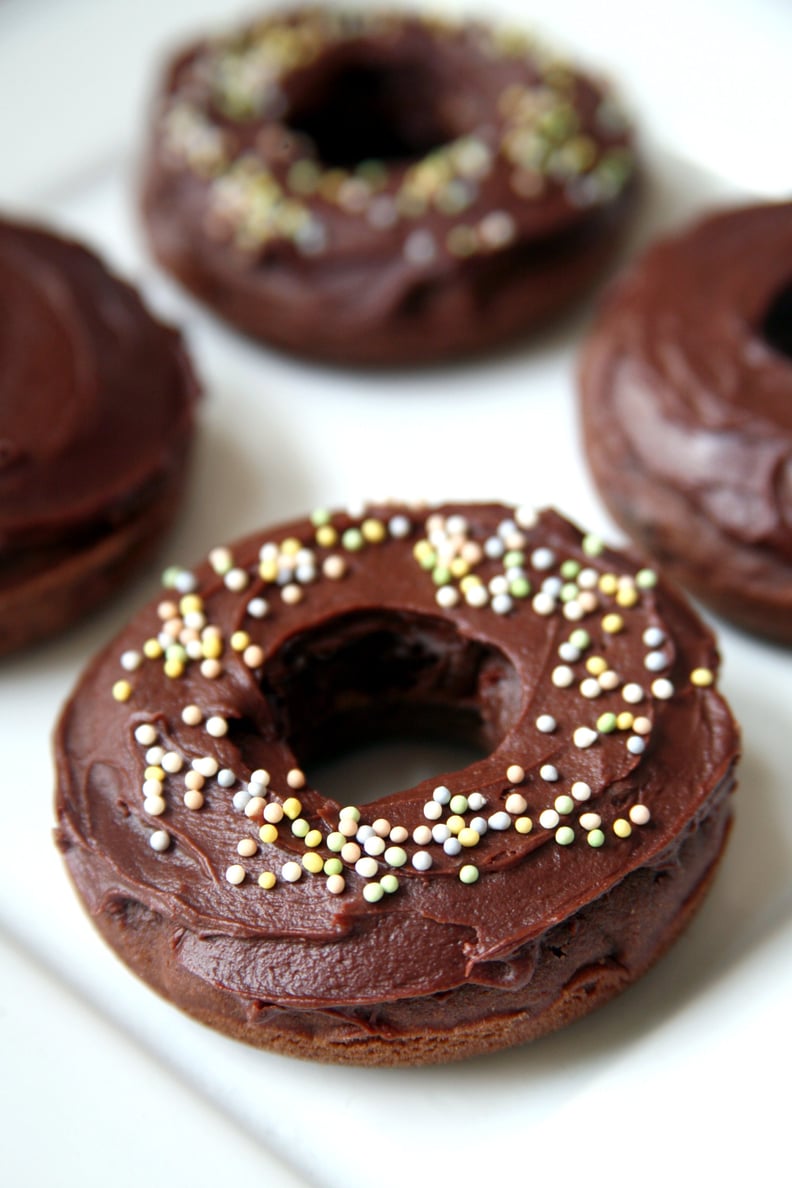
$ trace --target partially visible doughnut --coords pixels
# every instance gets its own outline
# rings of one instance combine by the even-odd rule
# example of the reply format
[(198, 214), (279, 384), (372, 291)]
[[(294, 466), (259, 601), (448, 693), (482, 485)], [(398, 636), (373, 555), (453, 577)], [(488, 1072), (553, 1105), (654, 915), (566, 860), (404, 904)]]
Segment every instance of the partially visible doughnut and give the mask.
[(575, 70), (519, 32), (400, 13), (340, 12), (332, 7), (290, 10), (188, 48), (170, 63), (157, 103), (145, 169), (143, 209), (151, 245), (160, 263), (220, 315), (253, 336), (300, 355), (354, 364), (411, 364), (483, 350), (532, 328), (581, 293), (610, 255), (635, 191), (631, 134), (610, 91)]
[(581, 390), (585, 444), (595, 480), (614, 517), (669, 573), (712, 608), (749, 630), (792, 644), (792, 202), (727, 209), (707, 216), (652, 247), (617, 283), (598, 315), (581, 358)]
[(134, 290), (109, 273), (99, 258), (81, 245), (38, 228), (0, 220), (0, 291), (4, 316), (0, 325), (0, 655), (58, 631), (100, 604), (125, 581), (163, 535), (178, 506), (192, 435), (198, 387), (178, 335), (149, 315)]
[[(475, 504), (427, 509), (377, 505), (360, 515), (319, 513), (214, 551), (196, 571), (171, 570), (165, 591), (86, 669), (56, 731), (58, 840), (71, 876), (100, 932), (136, 973), (190, 1015), (252, 1044), (318, 1060), (378, 1064), (443, 1062), (529, 1040), (591, 1010), (642, 974), (684, 926), (708, 887), (728, 831), (737, 739), (734, 721), (714, 685), (717, 659), (713, 638), (681, 597), (654, 574), (552, 513)], [(311, 785), (310, 765), (317, 756), (395, 731), (478, 737), (487, 757), (369, 804), (342, 806)]]

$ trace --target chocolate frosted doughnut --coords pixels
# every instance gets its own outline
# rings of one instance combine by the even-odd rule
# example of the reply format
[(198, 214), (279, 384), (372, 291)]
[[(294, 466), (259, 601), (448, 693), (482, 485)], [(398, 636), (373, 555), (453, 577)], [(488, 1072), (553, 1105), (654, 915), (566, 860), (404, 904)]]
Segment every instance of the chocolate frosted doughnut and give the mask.
[(102, 602), (129, 575), (169, 524), (181, 490), (198, 389), (176, 333), (151, 318), (132, 289), (109, 274), (98, 258), (76, 243), (37, 229), (0, 221), (0, 291), (4, 313), (0, 330), (0, 655), (54, 632)]
[[(379, 1064), (443, 1062), (525, 1041), (585, 1014), (640, 976), (683, 928), (709, 884), (728, 830), (737, 740), (732, 716), (714, 687), (717, 654), (711, 634), (675, 590), (555, 514), (476, 504), (435, 509), (373, 506), (360, 516), (321, 513), (214, 551), (195, 571), (172, 570), (165, 591), (86, 669), (57, 730), (57, 837), (71, 875), (100, 932), (136, 973), (189, 1014), (251, 1044), (317, 1060)], [(305, 772), (317, 756), (393, 732), (476, 737), (488, 755), (479, 761), (360, 807), (327, 800)]]
[(433, 360), (481, 350), (526, 331), (577, 296), (607, 260), (633, 195), (634, 163), (629, 132), (611, 94), (518, 33), (403, 14), (310, 8), (267, 17), (239, 32), (198, 43), (170, 63), (156, 108), (144, 179), (143, 209), (153, 250), (160, 262), (201, 299), (242, 330), (294, 353), (346, 363), (394, 364)]
[(615, 518), (675, 577), (711, 607), (750, 630), (792, 643), (792, 203), (726, 210), (699, 221), (675, 237), (653, 246), (614, 288), (595, 323), (582, 357), (581, 384), (585, 441), (594, 477)]

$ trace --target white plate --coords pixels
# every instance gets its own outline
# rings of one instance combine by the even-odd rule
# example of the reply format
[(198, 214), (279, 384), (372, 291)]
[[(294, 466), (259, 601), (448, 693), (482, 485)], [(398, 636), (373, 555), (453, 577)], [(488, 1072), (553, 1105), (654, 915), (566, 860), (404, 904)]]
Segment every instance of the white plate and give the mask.
[[(784, 1095), (775, 1088), (775, 1070), (792, 1055), (788, 1023), (792, 895), (788, 653), (721, 627), (725, 691), (744, 727), (745, 748), (736, 828), (716, 885), (694, 925), (662, 963), (627, 994), (587, 1020), (531, 1047), (443, 1069), (380, 1071), (315, 1067), (243, 1048), (190, 1022), (130, 976), (95, 935), (75, 900), (52, 842), (50, 727), (82, 664), (157, 584), (155, 567), (88, 625), (1, 666), (4, 822), (0, 834), (0, 925), (5, 933), (0, 1034), (6, 1068), (2, 1137), (9, 1184), (140, 1182), (196, 1184), (257, 1173), (270, 1188), (297, 1183), (290, 1171), (323, 1188), (394, 1188), (408, 1182), (482, 1183), (509, 1167), (516, 1182), (634, 1182), (652, 1183), (675, 1166), (708, 1175), (774, 1167), (785, 1138)], [(534, 343), (475, 364), (382, 377), (303, 365), (254, 346), (218, 324), (155, 271), (142, 248), (133, 205), (133, 165), (127, 151), (89, 152), (76, 142), (72, 159), (31, 202), (16, 201), (90, 241), (143, 289), (156, 309), (184, 326), (207, 387), (191, 493), (165, 558), (186, 563), (243, 531), (311, 508), (386, 494), (414, 498), (488, 498), (556, 504), (579, 521), (618, 540), (589, 482), (577, 439), (573, 361), (586, 310)], [(648, 146), (650, 182), (636, 242), (737, 191), (733, 184)], [(10, 32), (40, 36), (38, 4), (26, 27), (12, 2)], [(40, 1135), (55, 1112), (65, 1141), (48, 1152)]]

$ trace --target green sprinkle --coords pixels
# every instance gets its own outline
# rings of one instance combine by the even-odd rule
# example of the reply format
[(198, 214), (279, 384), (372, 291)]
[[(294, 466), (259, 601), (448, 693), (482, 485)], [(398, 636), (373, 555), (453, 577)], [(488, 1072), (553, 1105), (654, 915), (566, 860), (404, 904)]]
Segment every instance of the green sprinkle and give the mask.
[(343, 834), (339, 832), (331, 832), (326, 839), (326, 844), (329, 850), (334, 853), (340, 852), (347, 840)]
[(601, 538), (593, 534), (588, 534), (583, 537), (582, 547), (585, 554), (590, 557), (596, 557), (602, 554), (604, 547), (604, 543)]
[(173, 643), (166, 648), (165, 653), (166, 660), (173, 660), (185, 662), (188, 659), (186, 650), (184, 646), (177, 643)]
[(561, 826), (556, 830), (555, 839), (558, 844), (566, 846), (572, 843), (575, 837), (574, 830), (569, 826)]
[(175, 588), (178, 578), (182, 571), (180, 567), (176, 566), (169, 566), (164, 571), (161, 579), (163, 587), (168, 588)]
[(399, 867), (403, 866), (407, 861), (407, 852), (400, 846), (389, 846), (384, 853), (384, 859), (390, 866)]
[(575, 807), (575, 803), (572, 797), (567, 795), (559, 795), (554, 802), (555, 809), (559, 814), (564, 815), (571, 813)]
[(599, 848), (604, 844), (605, 836), (602, 830), (598, 828), (588, 831), (587, 838), (588, 845), (594, 848)]
[(343, 532), (341, 539), (342, 546), (349, 551), (358, 551), (364, 547), (364, 538), (360, 530), (356, 528), (349, 528)]
[(459, 874), (459, 878), (462, 883), (467, 885), (471, 885), (478, 881), (479, 877), (479, 871), (477, 867), (471, 864), (466, 864), (460, 868)]
[(339, 819), (347, 818), (351, 818), (357, 822), (359, 821), (361, 816), (359, 808), (353, 805), (351, 806), (346, 806), (341, 809), (339, 813)]
[(570, 635), (568, 642), (578, 649), (582, 651), (588, 648), (591, 643), (590, 635), (584, 628), (575, 629)]
[(506, 552), (503, 558), (503, 564), (505, 568), (519, 567), (525, 562), (525, 555), (523, 551), (517, 550), (512, 550), (507, 552)]
[(328, 876), (341, 874), (343, 871), (343, 864), (339, 858), (330, 858), (325, 861), (323, 866), (324, 872)]
[(304, 838), (310, 830), (310, 826), (308, 821), (302, 818), (295, 819), (291, 826), (291, 830), (294, 835), (299, 838)]
[(560, 565), (560, 573), (561, 577), (567, 580), (572, 580), (578, 575), (582, 567), (578, 561), (574, 559), (567, 559)]
[(464, 814), (468, 809), (468, 801), (467, 797), (461, 794), (457, 794), (450, 799), (449, 806), (450, 812), (457, 814)]
[(310, 521), (314, 527), (320, 527), (326, 525), (330, 522), (331, 518), (330, 512), (327, 509), (319, 508), (313, 511), (310, 516)]
[(599, 732), (607, 734), (613, 732), (617, 727), (617, 716), (611, 712), (606, 712), (599, 716), (596, 723), (596, 727)]
[(573, 582), (567, 582), (562, 587), (560, 593), (560, 600), (563, 602), (568, 602), (574, 600), (580, 592), (578, 586)]
[(363, 891), (363, 896), (366, 901), (370, 903), (375, 903), (381, 900), (385, 893), (383, 888), (380, 883), (369, 883), (364, 886)]
[(509, 585), (509, 591), (512, 596), (518, 598), (524, 598), (530, 595), (531, 591), (531, 585), (529, 580), (525, 578), (515, 578)]
[(385, 893), (392, 894), (398, 890), (399, 886), (399, 878), (394, 874), (385, 874), (381, 879), (379, 885)]
[(635, 581), (639, 588), (644, 589), (650, 589), (656, 586), (658, 580), (658, 576), (654, 570), (647, 568), (643, 568), (636, 574)]
[(450, 570), (446, 567), (442, 566), (438, 566), (432, 570), (432, 578), (435, 584), (439, 586), (446, 585), (450, 583), (452, 576)]
[(425, 570), (430, 570), (434, 569), (437, 561), (437, 554), (433, 551), (427, 551), (426, 553), (422, 553), (418, 560), (420, 567)]

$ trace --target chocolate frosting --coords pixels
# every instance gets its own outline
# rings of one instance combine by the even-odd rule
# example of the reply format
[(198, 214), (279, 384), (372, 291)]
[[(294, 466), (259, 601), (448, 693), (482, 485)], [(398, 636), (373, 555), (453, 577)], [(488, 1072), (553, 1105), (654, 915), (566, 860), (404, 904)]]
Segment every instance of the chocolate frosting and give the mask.
[[(246, 1005), (249, 1022), (283, 1009), (316, 1022), (316, 1012), (341, 1013), (367, 1034), (426, 1024), (448, 1028), (476, 1011), (507, 1012), (533, 992), (541, 945), (561, 929), (578, 962), (563, 980), (590, 961), (603, 925), (585, 927), (586, 913), (599, 903), (620, 904), (608, 928), (636, 937), (649, 952), (659, 929), (660, 874), (692, 862), (690, 895), (721, 845), (738, 742), (733, 719), (712, 683), (718, 660), (712, 637), (680, 596), (632, 559), (611, 551), (552, 512), (533, 514), (497, 505), (465, 505), (431, 510), (385, 506), (299, 521), (248, 538), (193, 571), (173, 571), (174, 588), (145, 610), (90, 664), (63, 714), (56, 736), (58, 839), (73, 877), (97, 922), (140, 914), (166, 922), (169, 954), (165, 974), (142, 973), (169, 994), (187, 976), (194, 1011), (203, 986)], [(357, 829), (386, 820), (386, 848), (365, 871), (335, 847), (346, 815), (298, 773), (316, 755), (389, 730), (475, 733), (488, 757), (361, 807)], [(467, 830), (461, 849), (421, 835), (420, 830), (443, 824), (458, 809)], [(190, 613), (201, 640), (218, 627), (223, 655), (209, 662), (184, 623)], [(170, 677), (155, 654), (165, 623), (164, 645), (188, 631)], [(198, 810), (183, 803), (186, 772), (205, 771)], [(343, 891), (331, 894), (329, 867), (310, 873), (311, 854), (342, 867)], [(160, 780), (162, 803), (151, 816), (143, 783)], [(289, 807), (289, 797), (300, 804), (261, 836), (273, 806)], [(275, 875), (271, 890), (256, 881), (264, 871)], [(241, 858), (236, 847), (244, 838), (251, 854)], [(481, 987), (486, 1005), (466, 995)]]
[[(782, 302), (792, 283), (792, 203), (732, 209), (710, 216), (655, 246), (615, 285), (596, 322), (582, 357), (581, 383), (586, 441), (593, 472), (611, 509), (624, 526), (699, 596), (746, 626), (792, 641), (792, 366), (789, 343), (789, 305)], [(786, 317), (786, 344), (774, 325)]]
[(145, 173), (143, 207), (153, 248), (161, 263), (224, 316), (254, 335), (304, 354), (351, 362), (411, 362), (479, 349), (525, 330), (579, 293), (608, 255), (633, 194), (631, 137), (610, 93), (524, 36), (475, 24), (449, 25), (415, 16), (308, 9), (270, 17), (225, 38), (210, 39), (189, 48), (171, 63), (157, 104)]
[(78, 244), (41, 229), (0, 221), (0, 303), (4, 314), (0, 326), (0, 655), (59, 630), (104, 601), (141, 563), (167, 527), (178, 504), (192, 433), (198, 387), (176, 332), (152, 319), (133, 290), (109, 273), (97, 257)]

